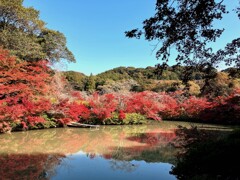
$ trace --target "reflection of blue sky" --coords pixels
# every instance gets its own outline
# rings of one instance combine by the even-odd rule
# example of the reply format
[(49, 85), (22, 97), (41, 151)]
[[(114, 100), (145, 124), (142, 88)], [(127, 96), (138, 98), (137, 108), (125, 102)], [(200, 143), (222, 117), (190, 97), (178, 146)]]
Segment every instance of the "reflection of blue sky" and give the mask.
[(79, 151), (78, 153), (67, 157), (65, 160), (64, 158), (62, 162), (56, 169), (56, 175), (50, 178), (53, 179), (61, 180), (72, 179), (91, 180), (98, 179), (96, 180), (105, 179), (120, 179), (129, 180), (127, 179), (134, 180), (132, 179), (144, 180), (148, 179), (153, 180), (160, 180), (158, 179), (167, 180), (176, 179), (175, 176), (170, 175), (169, 172), (171, 169), (172, 165), (167, 163), (147, 163), (144, 161), (127, 161), (107, 160), (101, 157), (97, 156), (93, 159), (88, 158), (85, 153)]
[(86, 156), (88, 154), (82, 151), (78, 151), (80, 152), (75, 153), (75, 155), (80, 156)]

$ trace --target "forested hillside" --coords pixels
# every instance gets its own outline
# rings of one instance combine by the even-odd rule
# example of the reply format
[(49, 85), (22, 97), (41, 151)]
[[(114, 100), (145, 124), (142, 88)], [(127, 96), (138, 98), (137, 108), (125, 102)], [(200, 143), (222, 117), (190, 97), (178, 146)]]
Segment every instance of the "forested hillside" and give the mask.
[(193, 72), (188, 78), (186, 82), (185, 72), (188, 67), (178, 66), (172, 66), (165, 69), (161, 75), (156, 74), (158, 71), (156, 67), (137, 68), (131, 67), (120, 67), (109, 70), (94, 76), (93, 75), (87, 76), (82, 73), (78, 72), (71, 71), (63, 72), (63, 74), (70, 83), (75, 90), (84, 91), (98, 91), (103, 94), (108, 93), (123, 91), (134, 91), (139, 92), (143, 91), (148, 90), (156, 92), (164, 92), (162, 91), (173, 92), (179, 90), (187, 90), (190, 95), (195, 95), (208, 94), (213, 89), (213, 96), (228, 94), (234, 89), (240, 87), (240, 77), (239, 73), (236, 68), (229, 68), (224, 70), (220, 72), (215, 69), (212, 69), (213, 75), (214, 77), (209, 80), (209, 85), (204, 88), (206, 74), (198, 71)]

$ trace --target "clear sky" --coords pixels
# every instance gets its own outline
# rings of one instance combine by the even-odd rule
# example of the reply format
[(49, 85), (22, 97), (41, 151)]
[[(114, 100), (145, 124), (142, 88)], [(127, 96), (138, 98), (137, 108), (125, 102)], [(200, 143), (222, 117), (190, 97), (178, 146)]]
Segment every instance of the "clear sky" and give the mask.
[[(40, 18), (46, 22), (48, 28), (60, 31), (66, 35), (68, 48), (72, 51), (78, 63), (71, 63), (67, 65), (69, 70), (79, 71), (89, 75), (90, 73), (97, 74), (110, 69), (121, 66), (127, 66), (142, 67), (153, 66), (158, 63), (154, 53), (152, 53), (154, 43), (142, 40), (130, 39), (126, 38), (124, 32), (136, 28), (142, 28), (142, 21), (155, 14), (155, 4), (156, 0), (123, 0), (119, 1), (115, 0), (24, 0), (24, 6), (31, 6), (40, 11)], [(230, 12), (219, 25), (221, 27), (228, 27), (219, 41), (213, 45), (216, 48), (223, 47), (224, 44), (234, 38), (239, 37), (240, 33), (240, 26), (236, 15)], [(226, 0), (226, 2), (230, 3), (230, 9), (235, 7), (231, 2), (237, 0)], [(175, 62), (169, 62), (172, 64)]]

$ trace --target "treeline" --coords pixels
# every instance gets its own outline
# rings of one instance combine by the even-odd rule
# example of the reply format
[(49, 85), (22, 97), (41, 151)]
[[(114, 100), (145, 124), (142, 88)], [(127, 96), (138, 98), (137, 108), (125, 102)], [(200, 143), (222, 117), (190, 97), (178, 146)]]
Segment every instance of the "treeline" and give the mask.
[[(140, 68), (128, 67), (121, 67), (115, 68), (94, 76), (93, 75), (87, 76), (82, 73), (71, 71), (63, 72), (63, 74), (70, 83), (75, 90), (92, 92), (97, 91), (102, 94), (116, 92), (128, 91), (139, 92), (145, 91), (164, 92), (162, 91), (170, 92), (174, 92), (178, 90), (185, 90), (188, 94), (193, 95), (205, 95), (210, 93), (213, 96), (217, 96), (231, 93), (233, 89), (240, 88), (240, 74), (237, 68), (229, 68), (224, 70), (220, 72), (213, 68), (211, 78), (208, 79), (208, 83), (206, 87), (206, 80), (208, 74), (198, 71), (194, 67), (174, 66), (165, 68), (159, 76), (159, 69), (155, 67)], [(192, 72), (186, 78), (186, 71), (189, 72), (189, 68)]]
[(186, 96), (183, 91), (178, 91), (169, 93), (163, 92), (156, 93), (152, 91), (136, 92), (120, 92), (100, 94), (96, 92), (87, 94), (79, 91), (74, 91), (68, 87), (68, 82), (62, 76), (62, 74), (52, 70), (49, 66), (47, 61), (30, 62), (20, 61), (15, 57), (10, 55), (8, 50), (0, 49), (0, 132), (8, 132), (14, 130), (21, 130), (47, 128), (63, 126), (71, 122), (79, 122), (91, 124), (116, 124), (120, 125), (129, 124), (138, 124), (147, 123), (147, 120), (155, 120), (159, 121), (164, 119), (218, 123), (239, 124), (240, 116), (239, 96), (240, 92), (240, 88), (236, 88), (232, 93), (227, 96), (220, 96), (213, 98), (190, 96)]

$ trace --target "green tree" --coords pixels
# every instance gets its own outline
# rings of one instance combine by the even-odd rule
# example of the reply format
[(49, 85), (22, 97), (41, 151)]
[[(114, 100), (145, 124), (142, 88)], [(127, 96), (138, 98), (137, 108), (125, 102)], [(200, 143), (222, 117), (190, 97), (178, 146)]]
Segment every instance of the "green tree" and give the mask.
[(43, 29), (38, 38), (42, 40), (39, 41), (43, 49), (43, 51), (46, 55), (47, 59), (54, 62), (55, 61), (59, 61), (62, 59), (66, 59), (70, 61), (75, 61), (75, 59), (71, 51), (70, 52), (66, 46), (66, 39), (64, 35), (61, 32), (47, 29)]
[(41, 45), (38, 43), (37, 42), (37, 37), (31, 36), (20, 30), (16, 29), (11, 30), (11, 28), (6, 29), (0, 30), (0, 46), (3, 46), (4, 49), (9, 49), (11, 53), (11, 54), (16, 56), (20, 59), (25, 60), (29, 60), (29, 61), (33, 60), (46, 59), (46, 56), (42, 49)]
[(58, 61), (61, 59), (66, 59), (70, 61), (75, 61), (74, 55), (70, 52), (66, 46), (66, 39), (63, 34), (57, 31), (50, 30), (45, 27), (45, 22), (39, 19), (39, 11), (38, 11), (31, 7), (28, 8), (23, 6), (23, 0), (0, 0), (0, 46), (4, 46), (2, 47), (10, 50), (11, 54), (16, 55), (20, 59), (32, 61), (30, 60), (34, 60), (47, 59), (53, 62)]
[(65, 77), (71, 85), (73, 89), (83, 91), (85, 87), (86, 81), (87, 76), (84, 74), (79, 72), (69, 71), (65, 71), (67, 72), (62, 72)]
[(92, 72), (88, 78), (87, 77), (85, 88), (86, 91), (91, 91), (95, 90), (95, 86), (96, 82), (95, 84), (95, 79), (93, 75), (92, 76)]

